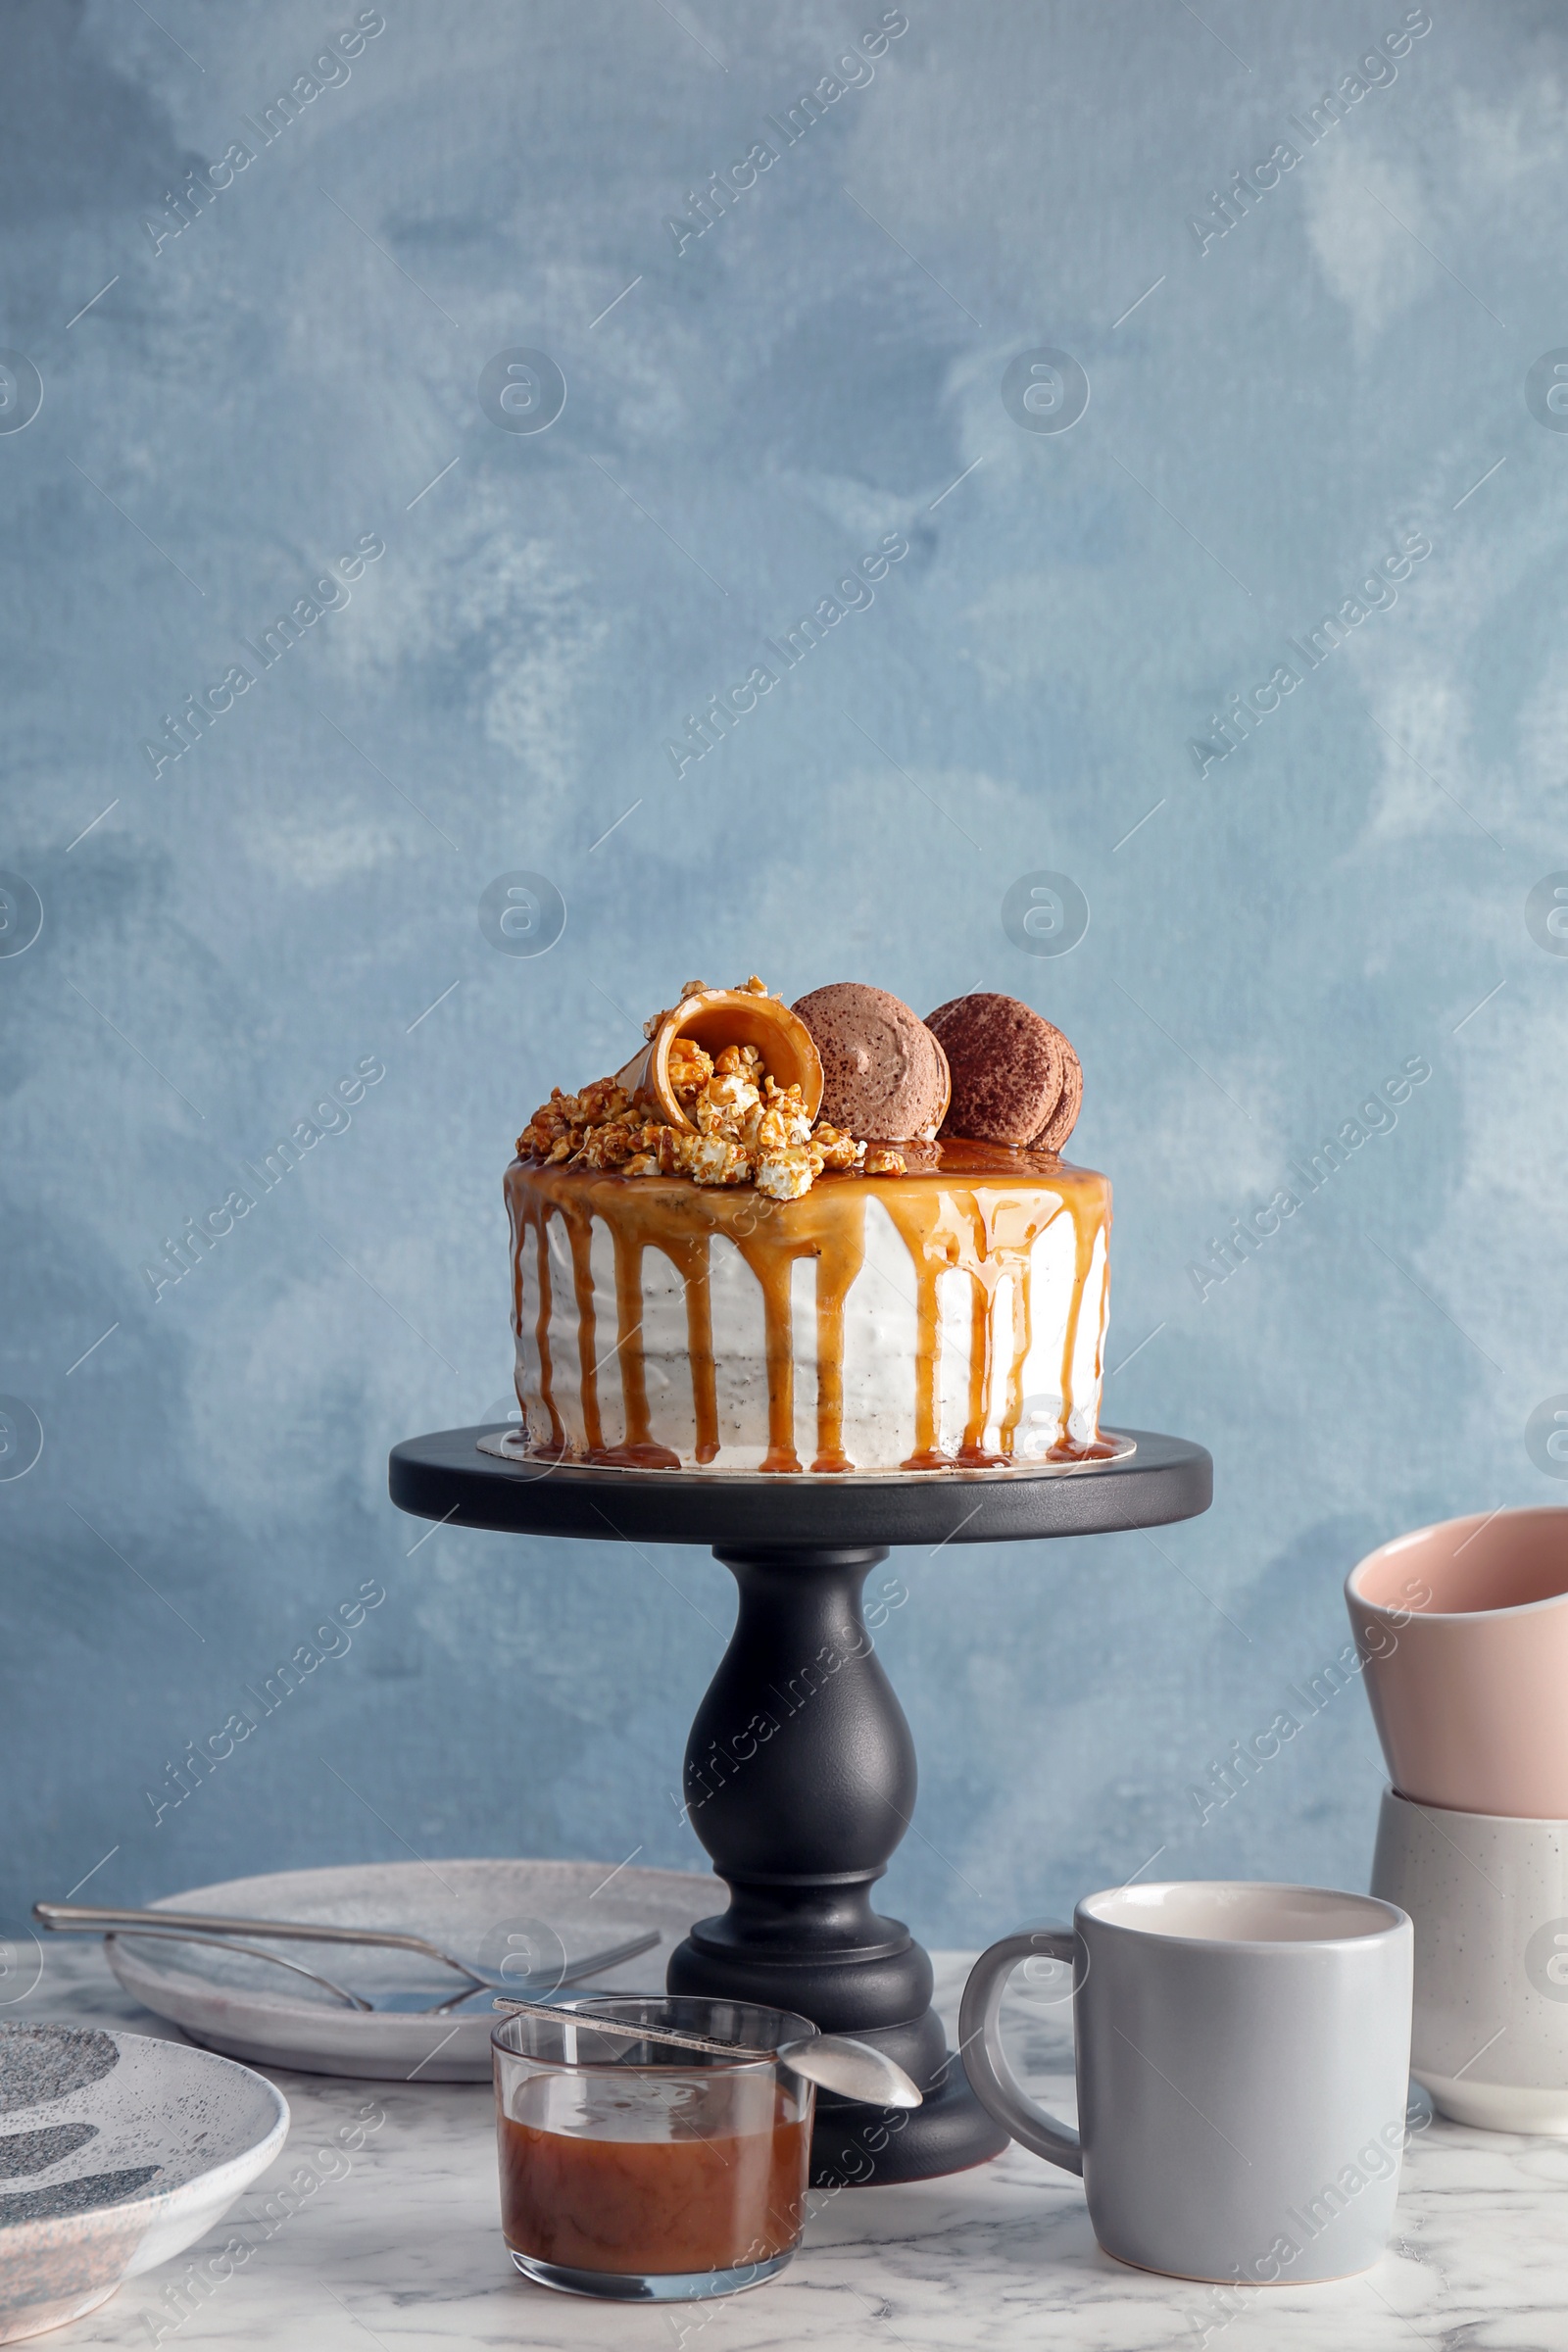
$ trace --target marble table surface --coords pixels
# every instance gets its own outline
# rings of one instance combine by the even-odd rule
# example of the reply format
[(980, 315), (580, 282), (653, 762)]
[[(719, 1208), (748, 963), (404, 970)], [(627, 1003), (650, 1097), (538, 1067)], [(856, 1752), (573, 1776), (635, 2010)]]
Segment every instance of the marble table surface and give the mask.
[[(1374, 2273), (1344, 2284), (1251, 2289), (1244, 2298), (1128, 2271), (1098, 2252), (1077, 2181), (1018, 2149), (967, 2174), (906, 2187), (814, 2192), (803, 2249), (780, 2278), (735, 2299), (665, 2309), (602, 2305), (538, 2289), (512, 2273), (499, 2232), (492, 2097), (487, 2085), (353, 2082), (279, 2071), (294, 2122), (284, 2153), (207, 2240), (46, 2340), (52, 2346), (297, 2348), (319, 2352), (447, 2352), (454, 2346), (626, 2347), (628, 2352), (758, 2352), (763, 2347), (887, 2347), (887, 2352), (1134, 2351), (1222, 2344), (1225, 2352), (1407, 2352), (1412, 2341), (1462, 2352), (1568, 2352), (1568, 2141), (1489, 2133), (1433, 2120), (1411, 2134), (1395, 2242)], [(108, 2023), (180, 2038), (120, 1990), (95, 1942), (46, 1943), (42, 1980), (10, 2017)], [(1031, 2010), (1021, 1995), (1008, 2044), (1033, 2090), (1071, 2114), (1070, 2038), (1062, 2011)], [(229, 2278), (202, 2285), (208, 2258), (288, 2182), (296, 2209), (242, 2232), (255, 2251)], [(938, 2004), (952, 2026), (966, 1960), (938, 1954)], [(334, 2139), (339, 2126), (357, 2119), (368, 2134), (352, 2159)]]

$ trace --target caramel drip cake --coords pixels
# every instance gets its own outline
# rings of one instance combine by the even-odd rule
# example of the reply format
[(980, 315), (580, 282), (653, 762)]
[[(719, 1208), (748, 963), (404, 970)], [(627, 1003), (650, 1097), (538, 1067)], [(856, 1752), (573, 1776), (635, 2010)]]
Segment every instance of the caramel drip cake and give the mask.
[(531, 1453), (605, 1467), (808, 1474), (976, 1469), (1095, 1457), (1107, 1298), (1108, 1180), (1059, 1157), (1083, 1095), (1078, 1060), (1062, 1034), (1016, 999), (979, 994), (942, 1006), (925, 1023), (888, 993), (853, 982), (817, 989), (791, 1008), (755, 979), (731, 991), (689, 982), (678, 1004), (647, 1023), (645, 1049), (620, 1072), (569, 1096), (558, 1090), (524, 1129), (505, 1182), (512, 1233), (516, 1387)]

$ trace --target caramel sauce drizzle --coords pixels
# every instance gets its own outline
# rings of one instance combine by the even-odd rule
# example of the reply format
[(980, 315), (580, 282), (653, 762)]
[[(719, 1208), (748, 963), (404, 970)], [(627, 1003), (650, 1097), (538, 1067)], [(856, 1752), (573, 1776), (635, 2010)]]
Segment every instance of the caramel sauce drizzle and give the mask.
[(674, 1257), (684, 1279), (688, 1331), (688, 1351), (692, 1378), (697, 1439), (696, 1452), (699, 1463), (708, 1464), (719, 1454), (715, 1372), (712, 1352), (709, 1241), (707, 1235), (692, 1238), (683, 1256)]
[(1026, 1281), (1014, 1294), (1015, 1348), (1008, 1375), (1005, 1404), (1001, 1423), (1001, 1441), (1004, 1457), (1010, 1460), (1013, 1455), (1016, 1430), (1022, 1418), (1024, 1402), (1023, 1376), (1033, 1342), (1033, 1302), (1031, 1286)]
[[(554, 1374), (549, 1333), (553, 1295), (548, 1244), (548, 1216), (542, 1205), (536, 1208), (526, 1193), (514, 1187), (508, 1177), (507, 1194), (513, 1250), (514, 1285), (514, 1333), (521, 1337), (524, 1313), (524, 1252), (526, 1233), (534, 1229), (539, 1304), (535, 1324), (535, 1341), (540, 1360), (540, 1391), (551, 1424), (550, 1448), (559, 1455), (565, 1448), (565, 1434), (553, 1396)], [(514, 1388), (526, 1421), (526, 1402), (514, 1378)]]
[[(552, 1281), (549, 1260), (549, 1243), (546, 1218), (540, 1217), (537, 1229), (537, 1258), (540, 1300), (536, 1326), (536, 1340), (541, 1365), (541, 1393), (550, 1420), (550, 1446), (553, 1452), (560, 1453), (564, 1447), (564, 1431), (553, 1396), (553, 1366), (549, 1335), (549, 1324), (553, 1298)], [(519, 1319), (521, 1264), (518, 1252)]]
[[(540, 1298), (535, 1334), (554, 1450), (565, 1444), (552, 1390), (547, 1225), (551, 1213), (563, 1217), (570, 1245), (578, 1322), (579, 1389), (587, 1463), (635, 1467), (678, 1467), (679, 1456), (652, 1438), (642, 1345), (644, 1254), (654, 1248), (669, 1260), (683, 1280), (698, 1460), (710, 1463), (720, 1453), (710, 1304), (710, 1240), (730, 1241), (758, 1281), (763, 1307), (768, 1398), (767, 1473), (800, 1472), (795, 1441), (794, 1265), (801, 1257), (816, 1260), (816, 1446), (812, 1471), (841, 1474), (856, 1467), (843, 1448), (845, 1300), (864, 1261), (866, 1200), (879, 1200), (907, 1250), (916, 1288), (915, 1443), (903, 1468), (984, 1467), (1010, 1460), (1023, 1408), (1023, 1376), (1032, 1342), (1031, 1256), (1041, 1233), (1064, 1214), (1073, 1227), (1075, 1279), (1063, 1340), (1058, 1426), (1048, 1460), (1082, 1459), (1113, 1450), (1101, 1443), (1075, 1444), (1070, 1429), (1081, 1307), (1098, 1237), (1109, 1227), (1108, 1188), (1102, 1178), (1053, 1157), (953, 1140), (929, 1149), (934, 1163), (895, 1178), (827, 1173), (799, 1200), (775, 1203), (747, 1188), (700, 1187), (683, 1178), (627, 1178), (605, 1172), (514, 1162), (506, 1179), (514, 1244), (514, 1331), (523, 1331), (523, 1234), (535, 1230)], [(941, 1335), (939, 1276), (952, 1269), (968, 1275), (971, 1285), (970, 1361), (965, 1428), (956, 1452), (940, 1448)], [(626, 1421), (622, 1444), (606, 1446), (600, 1405), (590, 1248), (595, 1213), (610, 1229), (614, 1255), (619, 1377)], [(1003, 1371), (997, 1307), (1005, 1283), (1011, 1340), (1000, 1407), (996, 1393)], [(1001, 1450), (986, 1447), (986, 1431), (995, 1423)], [(1103, 1320), (1094, 1355), (1099, 1378)]]
[[(905, 1468), (996, 1467), (1009, 1459), (1023, 1402), (1021, 1388), (1027, 1346), (1020, 1351), (1015, 1341), (1005, 1399), (998, 1420), (1003, 1451), (988, 1450), (983, 1438), (993, 1416), (997, 1296), (1004, 1277), (1009, 1278), (1015, 1331), (1021, 1298), (1028, 1330), (1032, 1250), (1043, 1231), (1064, 1213), (1072, 1217), (1076, 1238), (1077, 1282), (1068, 1319), (1056, 1446), (1064, 1440), (1073, 1407), (1071, 1378), (1078, 1309), (1099, 1218), (1081, 1213), (1072, 1185), (1041, 1199), (1041, 1173), (1031, 1170), (1013, 1194), (994, 1179), (984, 1189), (918, 1177), (885, 1180), (884, 1202), (910, 1254), (918, 1277), (915, 1447)], [(937, 1447), (942, 1340), (937, 1277), (949, 1268), (968, 1273), (971, 1284), (971, 1334), (968, 1411), (964, 1434), (956, 1457)], [(962, 1168), (961, 1147), (944, 1146), (944, 1164)]]
[(798, 1472), (802, 1466), (794, 1446), (793, 1270), (795, 1257), (805, 1250), (780, 1249), (768, 1242), (759, 1247), (755, 1236), (737, 1240), (736, 1246), (761, 1286), (764, 1310), (765, 1352), (768, 1392), (768, 1446), (760, 1467), (764, 1472)]
[(817, 1271), (816, 1299), (818, 1389), (816, 1419), (816, 1454), (810, 1467), (817, 1473), (843, 1473), (856, 1467), (843, 1448), (844, 1386), (844, 1314), (848, 1294), (863, 1263), (865, 1195), (862, 1189), (846, 1191), (842, 1210), (830, 1210), (825, 1220)]
[(605, 1453), (598, 1395), (596, 1325), (591, 1258), (592, 1219), (578, 1203), (563, 1202), (573, 1266), (574, 1298), (577, 1306), (581, 1407), (590, 1459)]
[[(1086, 1447), (1071, 1444), (1069, 1425), (1072, 1402), (1072, 1370), (1076, 1352), (1083, 1299), (1092, 1261), (1097, 1235), (1080, 1220), (1075, 1220), (1075, 1281), (1064, 1331), (1061, 1381), (1061, 1407), (1056, 1440), (1045, 1458), (1051, 1461), (1085, 1458), (1102, 1458), (1115, 1450), (1099, 1439)], [(1101, 1328), (1096, 1340), (1094, 1378), (1098, 1385), (1101, 1375), (1101, 1354), (1104, 1324), (1102, 1308)]]

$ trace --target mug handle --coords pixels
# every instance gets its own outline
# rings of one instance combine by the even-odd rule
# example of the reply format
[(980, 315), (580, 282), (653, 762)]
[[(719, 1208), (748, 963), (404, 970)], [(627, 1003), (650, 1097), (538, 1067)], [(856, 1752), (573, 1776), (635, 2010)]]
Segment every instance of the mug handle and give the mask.
[(1075, 2175), (1083, 2174), (1083, 2155), (1079, 2133), (1036, 2105), (1017, 2082), (1002, 2048), (997, 2025), (1001, 2002), (1012, 1970), (1023, 1960), (1040, 1955), (1076, 1964), (1079, 1954), (1077, 1936), (1070, 1929), (1045, 1928), (1006, 1936), (984, 1951), (969, 1975), (962, 1997), (959, 2018), (959, 2048), (968, 2081), (982, 2106), (1019, 2144)]

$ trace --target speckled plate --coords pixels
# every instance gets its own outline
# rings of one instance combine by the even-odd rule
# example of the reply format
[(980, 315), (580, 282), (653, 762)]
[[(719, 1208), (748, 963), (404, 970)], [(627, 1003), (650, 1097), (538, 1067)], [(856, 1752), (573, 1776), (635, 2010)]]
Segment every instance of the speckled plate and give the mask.
[[(668, 1955), (696, 1919), (724, 1908), (726, 1891), (713, 1877), (605, 1862), (492, 1859), (371, 1864), (267, 1875), (199, 1887), (164, 1897), (156, 1907), (387, 1928), (422, 1935), (450, 1951), (497, 1965), (509, 1950), (548, 1970), (554, 1961), (611, 1946), (641, 1928), (660, 1931), (657, 1947), (571, 1989), (662, 1989)], [(108, 1957), (122, 1985), (146, 2007), (208, 2046), (260, 2064), (340, 2076), (423, 2082), (491, 2080), (490, 2034), (496, 2019), (487, 1999), (442, 2017), (395, 2011), (358, 2012), (269, 1963), (222, 1950), (120, 1935), (105, 1938)], [(457, 1981), (416, 1956), (364, 1948), (278, 1942), (276, 1949), (363, 1995), (426, 1987), (432, 2004)]]
[(282, 2093), (259, 2075), (204, 2050), (118, 2031), (0, 2023), (0, 2342), (13, 2342), (64, 2324), (98, 2307), (124, 2281), (177, 2255), (206, 2232), (281, 2149), (290, 2115)]

